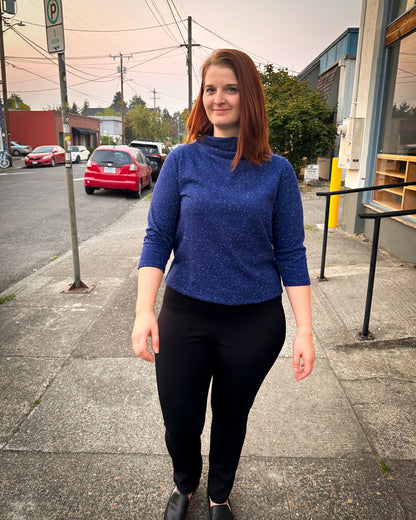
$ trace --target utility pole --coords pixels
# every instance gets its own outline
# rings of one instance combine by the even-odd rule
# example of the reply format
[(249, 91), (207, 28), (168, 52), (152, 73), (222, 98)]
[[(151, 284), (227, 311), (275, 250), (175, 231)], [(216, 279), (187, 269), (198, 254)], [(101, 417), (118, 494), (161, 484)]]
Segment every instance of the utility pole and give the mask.
[(156, 100), (161, 98), (156, 96), (157, 93), (155, 89), (152, 90), (153, 94), (153, 100), (154, 108), (154, 112), (156, 112)]
[(9, 117), (7, 87), (6, 74), (5, 57), (3, 35), (3, 11), (4, 10), (0, 9), (0, 54), (1, 66), (2, 86), (3, 102), (5, 134), (7, 150), (10, 155), (11, 166), (12, 164), (11, 143), (11, 139)]
[(114, 56), (110, 55), (113, 59), (120, 59), (120, 67), (118, 67), (118, 72), (120, 72), (121, 88), (120, 90), (121, 94), (121, 109), (122, 129), (122, 144), (125, 144), (125, 117), (124, 94), (124, 74), (126, 73), (126, 69), (123, 65), (123, 58), (129, 58), (133, 55), (124, 55), (120, 52), (118, 56)]
[(188, 44), (181, 44), (181, 46), (187, 47), (187, 57), (188, 79), (188, 117), (192, 110), (193, 103), (192, 88), (192, 46), (199, 46), (199, 44), (192, 44), (192, 17), (188, 15)]

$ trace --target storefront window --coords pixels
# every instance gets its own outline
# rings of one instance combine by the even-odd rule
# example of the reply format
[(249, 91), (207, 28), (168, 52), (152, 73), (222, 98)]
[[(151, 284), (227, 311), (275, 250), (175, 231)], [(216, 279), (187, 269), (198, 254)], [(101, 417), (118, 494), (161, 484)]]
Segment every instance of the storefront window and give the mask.
[(390, 56), (390, 69), (388, 75), (389, 80), (387, 93), (385, 117), (383, 137), (380, 152), (385, 154), (416, 155), (416, 34), (415, 32), (390, 46), (389, 50)]
[(389, 23), (393, 21), (415, 5), (416, 5), (416, 1), (414, 0), (394, 0), (391, 12)]

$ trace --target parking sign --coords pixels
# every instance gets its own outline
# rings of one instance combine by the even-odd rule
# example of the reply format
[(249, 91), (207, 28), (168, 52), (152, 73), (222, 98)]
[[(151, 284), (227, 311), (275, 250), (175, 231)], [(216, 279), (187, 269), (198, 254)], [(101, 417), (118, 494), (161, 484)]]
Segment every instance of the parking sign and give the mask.
[(44, 0), (44, 6), (46, 30), (48, 53), (63, 52), (65, 48), (63, 23), (62, 4), (62, 0)]

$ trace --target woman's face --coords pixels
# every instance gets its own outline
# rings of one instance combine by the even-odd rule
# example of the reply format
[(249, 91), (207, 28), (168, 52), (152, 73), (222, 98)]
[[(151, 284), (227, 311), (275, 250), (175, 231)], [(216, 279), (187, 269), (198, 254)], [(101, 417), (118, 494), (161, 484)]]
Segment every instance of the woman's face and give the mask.
[(233, 70), (223, 66), (211, 65), (207, 70), (205, 78), (203, 93), (203, 104), (208, 118), (213, 125), (214, 129), (213, 135), (216, 137), (227, 137), (238, 136), (240, 123), (240, 98), (238, 82)]

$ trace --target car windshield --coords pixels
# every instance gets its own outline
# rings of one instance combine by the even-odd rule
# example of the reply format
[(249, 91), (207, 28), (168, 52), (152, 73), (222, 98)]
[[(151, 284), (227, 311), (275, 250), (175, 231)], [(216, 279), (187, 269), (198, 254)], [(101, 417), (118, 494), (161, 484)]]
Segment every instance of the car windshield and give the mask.
[(40, 147), (36, 147), (33, 151), (33, 153), (48, 153), (52, 152), (52, 147), (50, 146), (38, 146)]
[(151, 154), (158, 154), (158, 150), (157, 146), (148, 144), (150, 145), (138, 144), (133, 143), (129, 146), (140, 149), (143, 153), (148, 155)]
[(92, 160), (99, 164), (97, 165), (122, 167), (124, 165), (133, 163), (131, 156), (127, 153), (122, 151), (114, 150), (96, 150), (93, 155)]

